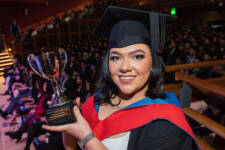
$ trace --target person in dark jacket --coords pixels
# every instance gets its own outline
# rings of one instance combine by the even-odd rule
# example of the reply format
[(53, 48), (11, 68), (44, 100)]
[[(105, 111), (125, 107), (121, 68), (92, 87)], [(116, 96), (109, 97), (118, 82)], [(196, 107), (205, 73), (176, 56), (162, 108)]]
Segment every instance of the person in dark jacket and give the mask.
[(30, 148), (30, 146), (34, 138), (38, 136), (40, 134), (42, 134), (46, 132), (47, 131), (41, 128), (41, 127), (43, 123), (42, 118), (45, 114), (47, 107), (48, 109), (47, 101), (50, 101), (51, 99), (52, 94), (52, 90), (50, 90), (51, 85), (47, 81), (42, 79), (42, 80), (38, 82), (39, 95), (38, 97), (39, 101), (38, 102), (30, 111), (27, 115), (23, 117), (22, 122), (22, 124), (18, 130), (14, 132), (6, 132), (5, 134), (9, 136), (9, 137), (13, 139), (17, 139), (17, 143), (18, 142), (20, 141), (23, 134), (24, 133), (28, 131), (28, 135), (26, 143), (25, 150), (29, 150)]
[(36, 150), (65, 150), (63, 145), (62, 138), (62, 133), (58, 132), (48, 132), (45, 134), (43, 134), (38, 137), (34, 138), (34, 146)]

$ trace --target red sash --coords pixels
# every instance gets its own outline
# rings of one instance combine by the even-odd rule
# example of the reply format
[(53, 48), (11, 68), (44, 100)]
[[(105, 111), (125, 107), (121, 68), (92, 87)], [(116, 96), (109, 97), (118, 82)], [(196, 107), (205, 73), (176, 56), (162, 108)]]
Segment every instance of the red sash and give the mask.
[(158, 119), (162, 119), (167, 120), (174, 124), (183, 130), (188, 134), (194, 139), (195, 139), (194, 135), (191, 128), (187, 122), (185, 118), (185, 116), (182, 109), (172, 104), (155, 104), (138, 107), (119, 110), (103, 120), (99, 120), (97, 112), (94, 105), (94, 96), (91, 96), (82, 106), (82, 112), (84, 116), (89, 123), (91, 127), (91, 128), (96, 135), (99, 140), (102, 140), (115, 134), (116, 134), (130, 130), (141, 126), (151, 122), (152, 121)]

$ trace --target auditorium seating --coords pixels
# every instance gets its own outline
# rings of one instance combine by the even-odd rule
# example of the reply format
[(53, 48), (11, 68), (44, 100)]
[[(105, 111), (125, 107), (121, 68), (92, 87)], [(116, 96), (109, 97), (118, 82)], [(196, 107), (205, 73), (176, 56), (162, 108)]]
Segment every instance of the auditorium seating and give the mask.
[(79, 40), (84, 39), (90, 39), (92, 36), (92, 31), (94, 27), (97, 23), (99, 19), (91, 19), (85, 18), (87, 19), (82, 19), (79, 21), (73, 21), (65, 23), (65, 22), (61, 24), (59, 28), (54, 28), (50, 30), (46, 30), (46, 32), (38, 34), (39, 35), (34, 36), (28, 41), (20, 42), (13, 45), (14, 50), (18, 55), (23, 57), (30, 53), (35, 53), (40, 52), (40, 51), (43, 47), (49, 49), (62, 46), (61, 47), (65, 46), (69, 43), (73, 43)]
[[(61, 47), (65, 46), (69, 43), (73, 43), (79, 40), (86, 39), (90, 39), (92, 36), (92, 31), (98, 21), (98, 18), (90, 19), (92, 18), (85, 18), (80, 20), (74, 20), (69, 22), (65, 22), (61, 23), (59, 27), (51, 29), (32, 37), (30, 41), (21, 42), (14, 44), (13, 48), (17, 54), (23, 57), (30, 53), (36, 53), (40, 52), (43, 48), (52, 49), (56, 47)], [(220, 96), (225, 97), (225, 72), (222, 73), (224, 77), (205, 79), (205, 80), (189, 75), (182, 73), (186, 70), (194, 69), (199, 68), (219, 66), (225, 66), (225, 60), (219, 60), (215, 61), (210, 61), (191, 64), (184, 64), (178, 65), (166, 66), (166, 73), (172, 73), (177, 72), (172, 75), (178, 83), (166, 84), (164, 89), (167, 91), (174, 92), (179, 98), (180, 94), (180, 90), (182, 87), (182, 82), (188, 83), (192, 88), (197, 88), (201, 92), (205, 94), (209, 93), (213, 93)], [(225, 139), (225, 127), (219, 123), (208, 117), (188, 107), (184, 107), (184, 111), (187, 116), (193, 120), (204, 126), (224, 139)], [(200, 146), (200, 148), (206, 150), (210, 150), (215, 149), (205, 140), (197, 137), (197, 141)]]
[[(191, 64), (186, 64), (170, 66), (167, 66), (166, 69), (167, 72), (176, 72), (175, 75), (175, 79), (181, 81), (188, 83), (189, 85), (198, 89), (207, 95), (207, 93), (213, 93), (213, 94), (222, 96), (224, 101), (225, 93), (225, 76), (214, 78), (204, 80), (190, 75), (188, 75), (182, 72), (179, 71), (183, 70), (182, 71), (190, 69), (217, 66), (225, 66), (225, 60), (221, 60), (217, 61), (212, 61), (199, 63)], [(219, 123), (208, 117), (188, 107), (187, 106), (184, 110), (185, 115), (194, 120), (203, 126), (207, 128), (216, 134), (224, 139), (225, 139), (225, 127)], [(169, 84), (165, 86), (165, 90), (175, 92), (179, 97), (179, 90), (181, 89), (182, 85), (181, 83), (178, 83), (174, 84)], [(211, 150), (215, 148), (213, 148), (203, 140), (197, 137), (197, 141), (200, 146), (201, 149), (207, 150)]]

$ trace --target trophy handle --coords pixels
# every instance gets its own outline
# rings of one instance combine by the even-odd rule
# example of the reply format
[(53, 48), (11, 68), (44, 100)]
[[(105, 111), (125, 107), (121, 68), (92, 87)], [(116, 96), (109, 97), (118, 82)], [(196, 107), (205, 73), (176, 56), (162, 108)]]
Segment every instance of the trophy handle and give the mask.
[[(34, 60), (37, 66), (38, 66), (37, 60), (36, 56), (35, 56), (32, 54), (30, 54), (27, 58), (28, 63), (32, 70), (41, 77), (46, 78), (44, 79), (48, 79), (45, 75), (41, 69), (41, 71), (39, 70), (39, 72), (36, 68), (35, 70), (35, 67), (33, 67), (33, 64)], [(40, 67), (38, 67), (39, 68), (40, 70)]]
[[(63, 49), (59, 49), (58, 51), (60, 55), (63, 54), (65, 59), (64, 58), (62, 70), (61, 70), (62, 72), (65, 68), (67, 63), (67, 54), (65, 50)], [(61, 59), (60, 61), (62, 61)]]

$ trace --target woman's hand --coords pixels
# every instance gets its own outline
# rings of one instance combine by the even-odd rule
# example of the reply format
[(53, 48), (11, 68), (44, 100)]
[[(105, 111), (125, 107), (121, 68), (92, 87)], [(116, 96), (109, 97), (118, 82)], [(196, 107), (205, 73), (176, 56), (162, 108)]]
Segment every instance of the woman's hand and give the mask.
[(44, 125), (41, 127), (47, 130), (60, 132), (64, 132), (71, 135), (79, 140), (81, 140), (86, 137), (86, 136), (92, 132), (92, 131), (88, 123), (82, 115), (78, 107), (80, 103), (79, 100), (80, 99), (76, 99), (78, 105), (74, 106), (74, 113), (77, 119), (77, 122), (69, 124), (62, 125), (58, 126), (52, 126)]
[(201, 101), (191, 102), (191, 103), (190, 107), (195, 110), (201, 113), (203, 113), (208, 107), (207, 103), (203, 100), (199, 100)]

